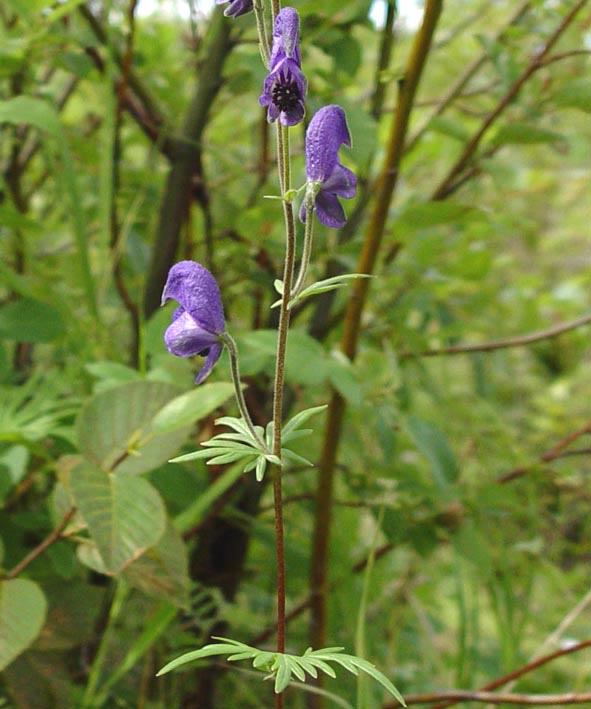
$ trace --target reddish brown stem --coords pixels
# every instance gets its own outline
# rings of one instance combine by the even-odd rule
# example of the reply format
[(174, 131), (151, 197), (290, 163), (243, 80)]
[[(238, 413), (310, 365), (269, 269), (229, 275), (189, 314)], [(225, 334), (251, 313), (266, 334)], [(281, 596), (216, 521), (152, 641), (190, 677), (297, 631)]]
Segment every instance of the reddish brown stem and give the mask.
[(11, 570), (6, 575), (5, 579), (12, 579), (16, 577), (23, 571), (50, 546), (54, 543), (61, 537), (62, 533), (75, 514), (76, 508), (72, 507), (64, 516), (55, 529), (34, 549), (28, 554)]

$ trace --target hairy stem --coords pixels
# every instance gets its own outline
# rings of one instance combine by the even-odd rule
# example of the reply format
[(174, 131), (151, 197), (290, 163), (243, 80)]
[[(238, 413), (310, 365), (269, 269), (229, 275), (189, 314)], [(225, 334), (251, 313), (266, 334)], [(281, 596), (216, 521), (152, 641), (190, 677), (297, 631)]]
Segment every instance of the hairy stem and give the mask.
[[(281, 300), (278, 331), (275, 377), (273, 399), (273, 454), (280, 458), (281, 452), (282, 418), (287, 340), (289, 328), (290, 312), (288, 308), (289, 300), (287, 296), (290, 292), (293, 279), (295, 256), (295, 224), (292, 202), (284, 200), (283, 206), (286, 234), (286, 246), (283, 275), (284, 291), (285, 297)], [(273, 482), (277, 563), (277, 652), (285, 652), (285, 570), (281, 467), (273, 466)], [(289, 148), (289, 136), (287, 127), (277, 124), (277, 135), (278, 159), (281, 190), (283, 194), (290, 189)], [(282, 695), (276, 695), (276, 709), (282, 709)]]
[(270, 56), (270, 48), (267, 30), (264, 19), (264, 12), (265, 8), (263, 0), (254, 0), (253, 5), (259, 41), (259, 45), (263, 62), (266, 68), (269, 68)]

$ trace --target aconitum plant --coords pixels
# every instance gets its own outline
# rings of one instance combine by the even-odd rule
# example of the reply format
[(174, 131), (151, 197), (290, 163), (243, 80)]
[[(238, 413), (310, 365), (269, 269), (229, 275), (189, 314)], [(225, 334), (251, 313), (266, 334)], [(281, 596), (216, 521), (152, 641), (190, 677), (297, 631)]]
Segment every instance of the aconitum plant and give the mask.
[[(207, 459), (209, 463), (239, 463), (245, 473), (254, 472), (257, 480), (263, 481), (269, 465), (274, 497), (277, 562), (277, 647), (275, 652), (263, 651), (233, 639), (214, 638), (215, 642), (173, 660), (161, 670), (162, 674), (194, 660), (216, 655), (226, 655), (228, 660), (251, 659), (254, 667), (274, 677), (275, 708), (283, 707), (283, 692), (293, 678), (303, 682), (307, 675), (317, 678), (319, 671), (335, 676), (331, 663), (356, 674), (361, 670), (373, 677), (402, 703), (402, 698), (392, 683), (367, 660), (343, 653), (340, 648), (309, 649), (299, 656), (285, 653), (286, 639), (285, 604), (286, 588), (283, 531), (282, 474), (289, 462), (312, 465), (288, 447), (290, 440), (309, 432), (301, 426), (327, 407), (322, 406), (298, 412), (287, 422), (282, 421), (285, 362), (292, 305), (298, 300), (344, 285), (358, 274), (340, 276), (306, 285), (308, 266), (312, 257), (312, 241), (315, 218), (325, 227), (340, 228), (346, 224), (346, 215), (338, 198), (352, 199), (356, 193), (356, 175), (339, 161), (340, 146), (351, 147), (352, 143), (344, 109), (336, 104), (323, 107), (311, 119), (305, 135), (305, 179), (295, 190), (291, 183), (290, 130), (304, 120), (307, 83), (301, 67), (299, 14), (293, 7), (278, 9), (274, 0), (272, 43), (269, 47), (261, 0), (232, 0), (225, 10), (224, 15), (235, 17), (254, 11), (262, 56), (268, 71), (258, 103), (267, 107), (267, 119), (276, 125), (278, 178), (285, 231), (285, 251), (283, 277), (274, 283), (281, 299), (272, 305), (279, 308), (272, 418), (265, 427), (254, 424), (243, 396), (237, 348), (226, 327), (220, 290), (212, 274), (204, 266), (192, 261), (182, 261), (171, 268), (162, 296), (162, 304), (171, 299), (179, 303), (164, 337), (168, 351), (179, 357), (205, 356), (196, 380), (199, 385), (209, 374), (226, 347), (229, 354), (240, 418), (225, 416), (217, 422), (232, 430), (220, 434), (202, 444), (203, 448), (175, 460)], [(306, 225), (296, 274), (296, 199), (300, 199), (299, 218)]]

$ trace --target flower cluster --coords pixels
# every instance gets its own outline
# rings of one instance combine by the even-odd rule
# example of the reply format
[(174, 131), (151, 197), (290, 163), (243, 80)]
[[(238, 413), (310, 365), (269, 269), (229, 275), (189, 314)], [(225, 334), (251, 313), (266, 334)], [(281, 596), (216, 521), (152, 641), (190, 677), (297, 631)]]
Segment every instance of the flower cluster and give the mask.
[[(220, 293), (216, 280), (207, 269), (194, 261), (182, 261), (171, 268), (162, 296), (162, 304), (172, 298), (179, 303), (164, 337), (168, 351), (179, 357), (206, 356), (195, 382), (200, 384), (209, 374), (221, 355), (224, 344), (228, 342)], [(307, 129), (305, 143), (306, 169), (306, 195), (300, 210), (300, 219), (304, 222), (313, 211), (321, 223), (328, 227), (341, 228), (346, 222), (346, 216), (338, 198), (353, 198), (356, 193), (356, 175), (340, 163), (338, 154), (341, 145), (351, 146), (351, 138), (344, 110), (335, 104), (321, 108), (313, 117)], [(275, 19), (269, 65), (269, 72), (264, 81), (259, 103), (267, 108), (267, 119), (271, 122), (278, 120), (283, 126), (292, 127), (304, 120), (307, 81), (302, 71), (299, 44), (299, 15), (294, 8), (284, 7)], [(229, 3), (224, 12), (228, 16), (237, 17), (253, 10), (253, 0), (216, 0), (217, 4)]]

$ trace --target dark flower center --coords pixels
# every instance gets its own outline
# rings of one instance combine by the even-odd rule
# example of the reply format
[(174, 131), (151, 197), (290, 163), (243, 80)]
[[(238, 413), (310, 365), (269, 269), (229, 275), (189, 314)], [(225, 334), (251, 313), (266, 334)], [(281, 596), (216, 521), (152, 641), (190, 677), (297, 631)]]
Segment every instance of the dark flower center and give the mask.
[(296, 81), (290, 77), (281, 73), (273, 86), (271, 91), (273, 104), (282, 112), (288, 113), (299, 106), (302, 99), (299, 88)]

